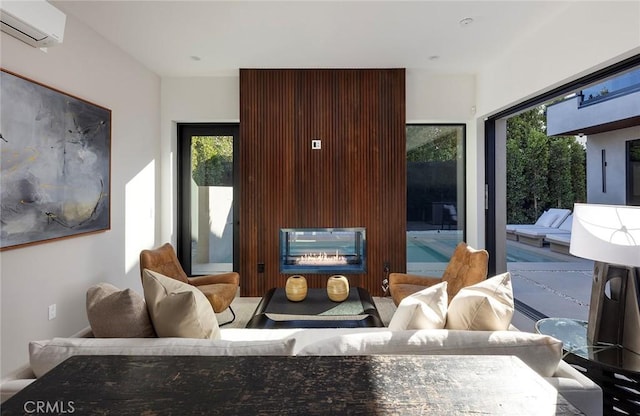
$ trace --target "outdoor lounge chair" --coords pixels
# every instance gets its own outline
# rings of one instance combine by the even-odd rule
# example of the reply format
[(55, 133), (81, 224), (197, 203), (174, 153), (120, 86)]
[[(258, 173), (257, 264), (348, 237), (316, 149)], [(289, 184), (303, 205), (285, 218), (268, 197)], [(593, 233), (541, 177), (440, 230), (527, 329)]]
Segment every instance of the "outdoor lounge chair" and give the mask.
[(545, 237), (545, 242), (549, 243), (549, 247), (551, 251), (564, 254), (570, 254), (569, 250), (571, 237), (571, 233), (567, 233), (563, 234), (550, 234)]
[(518, 236), (518, 241), (522, 243), (542, 248), (545, 242), (545, 237), (549, 235), (560, 235), (565, 234), (570, 236), (573, 216), (569, 215), (558, 228), (546, 227), (532, 227), (521, 229), (516, 229), (514, 233)]
[(506, 227), (507, 239), (509, 240), (518, 241), (518, 237), (516, 233), (516, 230), (530, 229), (543, 227), (546, 228), (558, 228), (571, 213), (572, 212), (568, 209), (551, 208), (543, 213), (534, 224), (507, 224)]

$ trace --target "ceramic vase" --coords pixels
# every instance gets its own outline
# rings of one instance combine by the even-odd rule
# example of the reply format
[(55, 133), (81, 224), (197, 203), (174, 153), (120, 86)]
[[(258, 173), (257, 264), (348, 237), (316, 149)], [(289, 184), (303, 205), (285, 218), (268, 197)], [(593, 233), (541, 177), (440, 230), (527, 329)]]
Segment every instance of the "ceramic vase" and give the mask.
[(307, 294), (307, 282), (305, 277), (300, 275), (293, 275), (288, 278), (286, 282), (285, 291), (287, 299), (291, 301), (296, 302), (301, 301), (305, 299)]
[(329, 299), (335, 302), (341, 302), (348, 298), (349, 294), (349, 283), (348, 279), (344, 276), (340, 275), (334, 275), (329, 278), (327, 284), (327, 292)]

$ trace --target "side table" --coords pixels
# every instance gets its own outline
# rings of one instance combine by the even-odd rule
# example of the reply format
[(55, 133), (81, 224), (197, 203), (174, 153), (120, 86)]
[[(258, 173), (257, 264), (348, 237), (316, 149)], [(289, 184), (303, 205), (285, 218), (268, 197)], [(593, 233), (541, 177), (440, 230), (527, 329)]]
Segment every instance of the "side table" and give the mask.
[(619, 345), (600, 343), (589, 343), (587, 337), (587, 321), (565, 318), (546, 318), (536, 322), (535, 329), (538, 333), (551, 336), (563, 342), (563, 348), (565, 352), (564, 361), (572, 365), (600, 386), (603, 391), (604, 414), (618, 414), (623, 415), (640, 414), (640, 355)]

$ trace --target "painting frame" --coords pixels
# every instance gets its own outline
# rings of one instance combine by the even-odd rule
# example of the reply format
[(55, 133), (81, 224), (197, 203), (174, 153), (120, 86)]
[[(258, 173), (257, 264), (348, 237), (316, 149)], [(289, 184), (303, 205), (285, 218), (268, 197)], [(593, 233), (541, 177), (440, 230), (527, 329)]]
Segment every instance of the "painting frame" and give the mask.
[(111, 174), (112, 110), (4, 69), (0, 69), (0, 251), (12, 249), (111, 230)]

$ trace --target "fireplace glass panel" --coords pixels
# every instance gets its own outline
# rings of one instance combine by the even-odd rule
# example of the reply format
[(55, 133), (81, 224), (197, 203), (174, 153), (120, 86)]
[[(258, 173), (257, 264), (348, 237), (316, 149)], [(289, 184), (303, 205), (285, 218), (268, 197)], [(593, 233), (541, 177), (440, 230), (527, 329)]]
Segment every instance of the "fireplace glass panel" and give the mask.
[(291, 274), (298, 273), (317, 274), (334, 273), (357, 274), (366, 272), (366, 245), (365, 228), (289, 228), (280, 230), (280, 273)]

